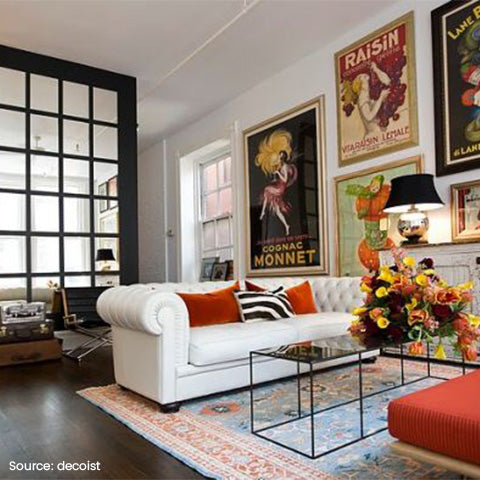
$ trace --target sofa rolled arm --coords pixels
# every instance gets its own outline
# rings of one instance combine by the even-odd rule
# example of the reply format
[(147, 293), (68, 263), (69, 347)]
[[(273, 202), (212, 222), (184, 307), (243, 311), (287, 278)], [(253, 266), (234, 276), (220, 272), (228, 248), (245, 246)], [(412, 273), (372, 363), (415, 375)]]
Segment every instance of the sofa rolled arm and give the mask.
[(185, 304), (179, 296), (173, 293), (160, 292), (144, 285), (132, 285), (115, 287), (108, 289), (99, 296), (97, 303), (97, 312), (103, 320), (111, 325), (133, 330), (142, 331), (152, 335), (160, 335), (168, 332), (182, 330), (182, 336), (188, 336), (189, 326), (189, 315)]

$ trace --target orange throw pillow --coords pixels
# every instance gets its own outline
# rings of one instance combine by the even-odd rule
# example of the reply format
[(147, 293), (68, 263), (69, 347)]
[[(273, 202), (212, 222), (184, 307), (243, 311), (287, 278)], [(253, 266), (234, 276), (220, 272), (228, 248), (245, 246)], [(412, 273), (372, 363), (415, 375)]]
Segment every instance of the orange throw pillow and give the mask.
[(309, 281), (306, 281), (298, 285), (290, 288), (285, 291), (295, 313), (299, 315), (302, 314), (316, 313), (317, 311), (311, 286)]
[(184, 301), (188, 310), (190, 323), (190, 327), (198, 327), (221, 324), (240, 322), (241, 320), (237, 302), (233, 294), (234, 291), (240, 290), (240, 284), (237, 282), (229, 287), (211, 292), (202, 294), (198, 293), (177, 293)]
[[(294, 313), (298, 315), (312, 313), (316, 313), (317, 311), (311, 286), (309, 281), (305, 281), (305, 282), (285, 290), (285, 291), (292, 306)], [(265, 291), (265, 289), (245, 279), (245, 283), (247, 291)]]

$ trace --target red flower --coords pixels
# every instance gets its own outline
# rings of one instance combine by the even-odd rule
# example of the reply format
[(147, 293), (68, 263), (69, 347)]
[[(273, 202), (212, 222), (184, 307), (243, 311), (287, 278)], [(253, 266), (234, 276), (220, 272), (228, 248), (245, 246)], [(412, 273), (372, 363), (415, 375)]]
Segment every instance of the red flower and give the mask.
[(432, 306), (432, 313), (436, 316), (441, 318), (445, 318), (449, 317), (452, 313), (452, 312), (449, 306), (447, 305), (436, 304)]
[(464, 359), (468, 361), (476, 361), (478, 356), (478, 354), (475, 348), (473, 347), (471, 347), (463, 351), (464, 357)]
[(426, 351), (422, 341), (415, 341), (410, 344), (408, 350), (411, 355), (420, 355), (425, 354)]

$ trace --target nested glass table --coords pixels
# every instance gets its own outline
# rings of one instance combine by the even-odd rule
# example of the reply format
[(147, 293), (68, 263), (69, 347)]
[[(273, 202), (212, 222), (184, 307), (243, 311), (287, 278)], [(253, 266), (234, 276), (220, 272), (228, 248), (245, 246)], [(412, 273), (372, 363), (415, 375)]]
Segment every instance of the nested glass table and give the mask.
[[(364, 348), (348, 335), (289, 345), (250, 352), (250, 399), (251, 433), (280, 446), (312, 459), (318, 458), (387, 430), (385, 423), (374, 430), (365, 428), (365, 400), (428, 379), (447, 380), (447, 378), (432, 374), (431, 367), (430, 348), (427, 348), (427, 355), (424, 361), (426, 369), (425, 374), (416, 372), (414, 379), (407, 379), (405, 369), (405, 345), (400, 345), (398, 359), (400, 382), (369, 393), (364, 392), (364, 374), (362, 364), (376, 352), (382, 353), (382, 348)], [(296, 364), (296, 372), (293, 376), (296, 386), (296, 405), (295, 412), (289, 412), (292, 418), (265, 424), (265, 419), (260, 427), (255, 427), (255, 390), (258, 386), (255, 382), (255, 369), (260, 368), (273, 368), (263, 362), (254, 362), (256, 357), (268, 357)], [(342, 359), (347, 361), (347, 357), (358, 366), (358, 395), (341, 402), (319, 408), (315, 406), (314, 389), (314, 374), (324, 363)], [(316, 431), (322, 425), (317, 425), (320, 414), (358, 402), (359, 435), (351, 436), (343, 443), (332, 445), (319, 449)], [(303, 439), (304, 449), (297, 448), (287, 441), (294, 430), (297, 435), (306, 435), (310, 432), (309, 439)], [(307, 408), (302, 406), (302, 394), (305, 390), (308, 394)], [(283, 428), (283, 435), (277, 435), (278, 430)], [(461, 369), (465, 374), (465, 361)], [(307, 382), (306, 388), (300, 385)], [(280, 378), (278, 382), (286, 380)]]

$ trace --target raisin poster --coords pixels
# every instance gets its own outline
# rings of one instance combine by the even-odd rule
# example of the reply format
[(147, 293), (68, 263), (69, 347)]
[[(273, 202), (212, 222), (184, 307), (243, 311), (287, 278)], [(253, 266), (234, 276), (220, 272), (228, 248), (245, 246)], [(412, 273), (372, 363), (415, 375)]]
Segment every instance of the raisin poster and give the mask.
[(412, 12), (335, 54), (336, 74), (339, 161), (340, 167), (414, 145), (418, 143), (418, 137), (416, 103), (415, 66), (413, 42), (414, 32)]

